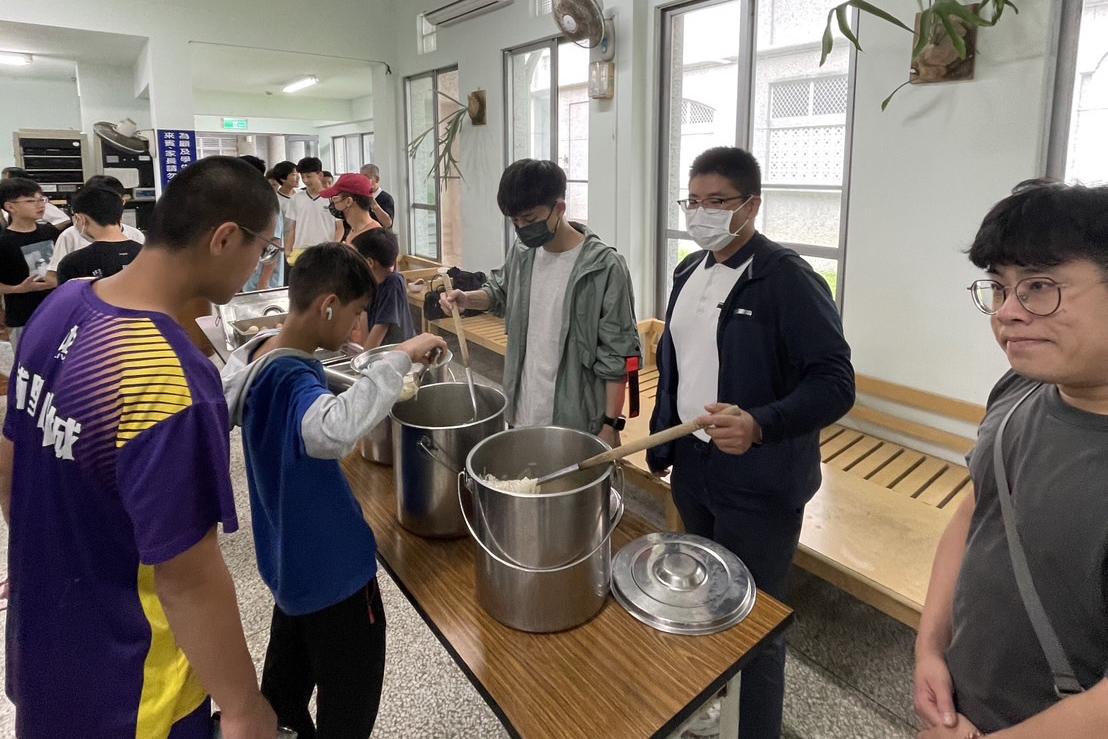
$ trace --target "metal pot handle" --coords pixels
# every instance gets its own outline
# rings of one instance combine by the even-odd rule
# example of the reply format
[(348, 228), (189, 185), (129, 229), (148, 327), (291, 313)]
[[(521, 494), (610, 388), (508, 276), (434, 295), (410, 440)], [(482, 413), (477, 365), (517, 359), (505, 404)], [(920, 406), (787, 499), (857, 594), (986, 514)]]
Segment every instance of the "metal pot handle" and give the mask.
[(478, 536), (466, 512), (466, 507), (462, 498), (463, 477), (466, 481), (464, 487), (469, 492), (473, 506), (475, 510), (479, 507), (478, 497), (473, 491), (469, 484), (472, 479), (465, 470), (458, 472), (458, 491), (459, 505), (463, 519), (472, 538), (487, 555), (500, 564), (515, 570), (534, 574), (553, 573), (570, 569), (588, 560), (606, 544), (623, 516), (625, 510), (623, 490), (616, 492), (617, 504), (617, 511), (609, 516), (609, 524), (607, 530), (596, 547), (588, 553), (569, 563), (549, 568), (531, 568), (501, 557), (489, 549)]
[(423, 436), (420, 440), (417, 445), (422, 452), (435, 462), (441, 465), (453, 473), (458, 474), (462, 472), (457, 465), (443, 455), (439, 456), (441, 451), (434, 448), (430, 439), (428, 436)]

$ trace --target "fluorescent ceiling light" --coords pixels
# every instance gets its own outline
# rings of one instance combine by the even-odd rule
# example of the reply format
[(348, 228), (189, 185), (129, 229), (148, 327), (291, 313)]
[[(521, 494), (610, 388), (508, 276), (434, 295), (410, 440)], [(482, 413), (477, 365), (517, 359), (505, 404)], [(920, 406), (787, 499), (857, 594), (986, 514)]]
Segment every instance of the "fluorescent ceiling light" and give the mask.
[(283, 93), (293, 93), (319, 83), (318, 77), (310, 76), (286, 85), (283, 89)]
[(26, 66), (32, 63), (33, 59), (32, 55), (16, 53), (0, 52), (0, 64), (12, 66)]

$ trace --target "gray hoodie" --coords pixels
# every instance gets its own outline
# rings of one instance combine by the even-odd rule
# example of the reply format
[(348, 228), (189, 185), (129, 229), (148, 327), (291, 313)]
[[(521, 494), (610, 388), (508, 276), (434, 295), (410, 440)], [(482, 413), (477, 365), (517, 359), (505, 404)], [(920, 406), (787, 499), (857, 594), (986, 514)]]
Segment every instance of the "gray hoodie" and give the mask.
[[(301, 422), (301, 432), (307, 454), (315, 459), (341, 459), (353, 451), (357, 441), (383, 420), (402, 391), (404, 375), (411, 369), (412, 362), (404, 352), (390, 351), (381, 355), (381, 359), (370, 364), (352, 386), (338, 395), (322, 394), (308, 409)], [(312, 355), (293, 349), (279, 349), (271, 351), (251, 362), (250, 355), (264, 341), (274, 335), (275, 330), (260, 334), (232, 353), (221, 374), (232, 425), (243, 426), (246, 400), (251, 386), (264, 369), (274, 361), (283, 357), (295, 357), (308, 362), (316, 361)]]

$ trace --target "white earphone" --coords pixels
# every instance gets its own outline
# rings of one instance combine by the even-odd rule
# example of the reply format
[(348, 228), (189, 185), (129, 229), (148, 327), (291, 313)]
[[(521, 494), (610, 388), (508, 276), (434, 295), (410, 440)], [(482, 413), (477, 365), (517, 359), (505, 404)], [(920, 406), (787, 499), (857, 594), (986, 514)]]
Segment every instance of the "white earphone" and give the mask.
[(333, 308), (328, 306), (327, 311), (327, 320), (330, 321), (333, 319)]

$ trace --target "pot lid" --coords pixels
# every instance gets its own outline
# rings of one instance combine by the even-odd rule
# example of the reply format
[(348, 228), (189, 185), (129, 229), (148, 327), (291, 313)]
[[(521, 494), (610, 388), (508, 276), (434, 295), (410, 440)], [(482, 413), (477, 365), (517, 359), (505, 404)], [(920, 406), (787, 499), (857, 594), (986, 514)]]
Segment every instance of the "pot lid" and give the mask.
[(703, 537), (688, 534), (652, 533), (634, 540), (619, 551), (612, 562), (612, 592), (616, 600), (635, 618), (662, 632), (691, 635), (710, 634), (725, 630), (745, 619), (755, 606), (756, 586), (748, 569), (736, 555), (717, 543)]

